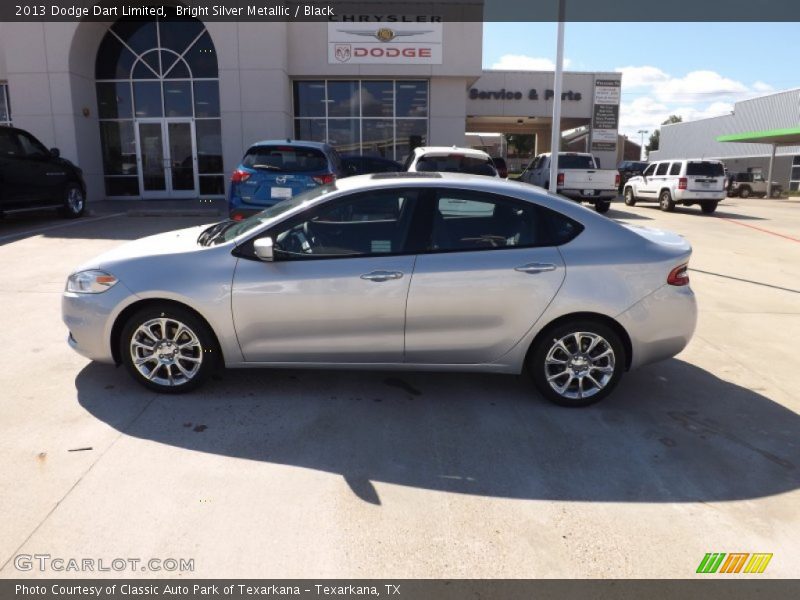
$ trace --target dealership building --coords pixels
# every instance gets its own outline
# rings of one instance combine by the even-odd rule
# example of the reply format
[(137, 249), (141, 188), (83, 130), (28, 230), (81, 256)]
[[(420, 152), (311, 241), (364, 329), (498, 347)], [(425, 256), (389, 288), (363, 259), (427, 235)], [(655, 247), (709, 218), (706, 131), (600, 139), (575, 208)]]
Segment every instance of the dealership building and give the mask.
[[(0, 23), (0, 123), (26, 129), (84, 169), (90, 199), (115, 198), (191, 199), (224, 196), (228, 178), (249, 145), (259, 140), (291, 138), (331, 142), (343, 153), (374, 154), (401, 161), (418, 145), (465, 145), (466, 132), (536, 133), (536, 152), (549, 151), (553, 102), (553, 72), (483, 71), (482, 66), (482, 22), (451, 22), (429, 15), (394, 15), (377, 20), (365, 15), (340, 15), (326, 22), (221, 22), (190, 18), (174, 19)], [(583, 127), (590, 131), (586, 145), (606, 167), (617, 163), (620, 73), (566, 72), (563, 81), (561, 130)]]
[(730, 114), (701, 120), (665, 125), (661, 127), (659, 150), (650, 153), (649, 160), (666, 160), (676, 158), (709, 158), (723, 160), (729, 173), (748, 173), (761, 174), (767, 181), (771, 170), (772, 180), (793, 191), (800, 190), (800, 88), (737, 102)]

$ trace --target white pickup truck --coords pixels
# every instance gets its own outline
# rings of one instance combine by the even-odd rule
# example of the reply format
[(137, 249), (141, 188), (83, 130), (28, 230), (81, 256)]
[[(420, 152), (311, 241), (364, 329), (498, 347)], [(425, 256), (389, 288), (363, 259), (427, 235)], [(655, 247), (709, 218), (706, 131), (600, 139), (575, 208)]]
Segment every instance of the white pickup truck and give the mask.
[[(610, 202), (618, 195), (619, 175), (617, 169), (600, 169), (594, 156), (589, 153), (559, 152), (558, 159), (557, 192), (574, 200), (592, 203), (598, 213), (604, 213), (609, 210)], [(521, 181), (548, 189), (550, 181), (550, 171), (551, 153), (544, 153), (534, 158), (519, 177)]]

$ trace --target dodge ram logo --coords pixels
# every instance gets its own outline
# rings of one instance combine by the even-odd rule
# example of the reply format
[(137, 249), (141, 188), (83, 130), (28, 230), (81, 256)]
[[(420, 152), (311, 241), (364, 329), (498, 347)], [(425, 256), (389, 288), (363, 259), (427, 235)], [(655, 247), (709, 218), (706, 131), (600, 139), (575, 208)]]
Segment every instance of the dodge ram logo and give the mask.
[(352, 49), (350, 44), (336, 44), (334, 52), (335, 58), (340, 62), (345, 62), (349, 61), (352, 55)]

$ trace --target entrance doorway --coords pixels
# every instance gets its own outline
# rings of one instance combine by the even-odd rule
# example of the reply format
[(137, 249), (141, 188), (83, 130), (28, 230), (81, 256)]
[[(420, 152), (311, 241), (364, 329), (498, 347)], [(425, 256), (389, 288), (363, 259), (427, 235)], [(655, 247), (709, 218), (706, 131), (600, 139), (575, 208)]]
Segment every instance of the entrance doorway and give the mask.
[(142, 198), (190, 198), (198, 196), (197, 157), (194, 123), (189, 119), (163, 118), (165, 119), (140, 119), (136, 121), (136, 139), (138, 151), (137, 159), (141, 192)]

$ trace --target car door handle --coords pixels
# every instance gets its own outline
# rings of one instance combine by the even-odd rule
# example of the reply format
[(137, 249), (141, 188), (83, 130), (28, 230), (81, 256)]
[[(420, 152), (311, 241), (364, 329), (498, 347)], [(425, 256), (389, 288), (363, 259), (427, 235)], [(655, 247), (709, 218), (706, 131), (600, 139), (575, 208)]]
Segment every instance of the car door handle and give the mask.
[(544, 272), (554, 271), (556, 268), (556, 264), (546, 263), (531, 263), (514, 268), (516, 269), (514, 271), (531, 274), (536, 274)]
[(383, 282), (389, 280), (394, 280), (399, 279), (403, 277), (403, 273), (396, 271), (388, 271), (379, 270), (361, 275), (361, 279), (376, 282)]

